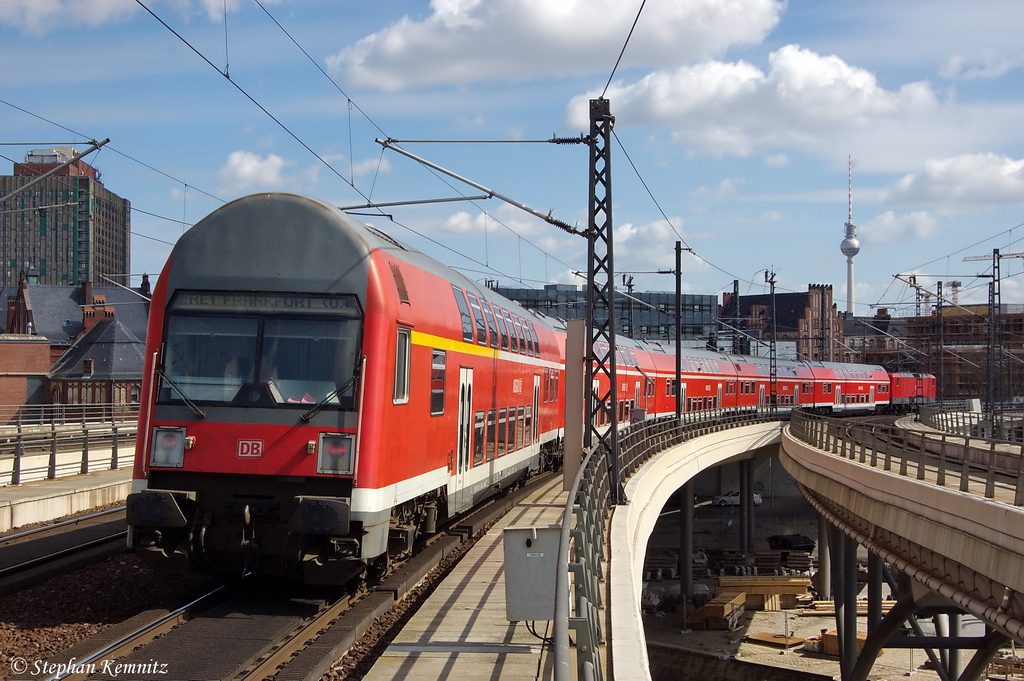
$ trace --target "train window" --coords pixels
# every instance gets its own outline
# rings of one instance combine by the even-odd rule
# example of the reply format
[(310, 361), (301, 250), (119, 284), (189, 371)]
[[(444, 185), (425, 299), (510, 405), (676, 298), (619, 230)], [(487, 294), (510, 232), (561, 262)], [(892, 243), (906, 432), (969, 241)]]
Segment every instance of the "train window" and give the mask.
[(467, 342), (473, 342), (473, 321), (466, 301), (464, 292), (459, 288), (453, 285), (453, 291), (457, 304), (459, 308), (462, 322), (463, 340)]
[(490, 303), (485, 300), (481, 300), (486, 321), (490, 336), (490, 347), (497, 348), (499, 343), (497, 331), (497, 326), (496, 326)]
[(358, 319), (311, 319), (277, 316), (194, 316), (171, 312), (168, 317), (165, 345), (164, 381), (159, 390), (159, 400), (164, 402), (181, 400), (181, 394), (172, 388), (170, 381), (191, 400), (207, 403), (228, 403), (244, 407), (309, 406), (318, 404), (349, 409), (354, 407), (356, 387), (355, 380), (359, 350), (360, 323)]
[(393, 399), (394, 404), (404, 404), (409, 402), (410, 353), (411, 347), (411, 329), (400, 327), (397, 333), (394, 376)]
[[(489, 409), (487, 416), (487, 442), (485, 454), (485, 460), (489, 461), (494, 459), (496, 439), (496, 409)], [(502, 425), (505, 425), (503, 420)]]
[(530, 342), (529, 344), (532, 349), (533, 356), (538, 357), (540, 356), (539, 340), (537, 336), (536, 331), (532, 322), (526, 320), (527, 330)]
[(483, 463), (484, 459), (484, 452), (486, 447), (485, 430), (485, 412), (482, 410), (474, 412), (474, 434), (473, 457), (473, 463), (474, 467)]
[(509, 334), (511, 352), (518, 352), (519, 350), (518, 337), (515, 331), (512, 315), (506, 310), (502, 310), (504, 316), (507, 323)]
[(498, 457), (503, 456), (506, 452), (507, 442), (510, 435), (507, 431), (506, 424), (506, 408), (501, 408), (498, 412), (496, 447), (496, 454)]
[(531, 405), (525, 406), (523, 422), (525, 429), (524, 434), (525, 440), (521, 440), (521, 446), (529, 446), (536, 438), (533, 426), (533, 411)]
[(433, 416), (444, 414), (446, 366), (446, 351), (438, 349), (432, 349), (431, 381), (430, 414)]
[(515, 407), (510, 407), (508, 417), (508, 447), (507, 451), (510, 453), (522, 446), (521, 441), (521, 437), (520, 435), (517, 441), (517, 423), (519, 428), (521, 428), (521, 423), (517, 419)]
[(509, 349), (509, 334), (503, 314), (504, 310), (498, 306), (494, 306), (493, 309), (500, 332), (500, 344), (501, 350), (506, 351)]
[(476, 342), (480, 345), (487, 345), (487, 329), (484, 317), (481, 308), (478, 297), (472, 294), (468, 294), (470, 305), (473, 311), (476, 323)]
[(519, 346), (518, 352), (521, 354), (526, 354), (526, 343), (520, 319), (518, 316), (513, 314), (512, 317), (515, 330), (518, 338)]
[[(255, 363), (259, 322), (258, 318), (228, 318), (173, 316), (168, 319), (164, 372), (192, 400), (201, 401), (230, 402), (244, 384), (254, 382)], [(180, 400), (179, 394), (170, 387), (168, 381), (162, 381), (159, 396), (161, 401)]]

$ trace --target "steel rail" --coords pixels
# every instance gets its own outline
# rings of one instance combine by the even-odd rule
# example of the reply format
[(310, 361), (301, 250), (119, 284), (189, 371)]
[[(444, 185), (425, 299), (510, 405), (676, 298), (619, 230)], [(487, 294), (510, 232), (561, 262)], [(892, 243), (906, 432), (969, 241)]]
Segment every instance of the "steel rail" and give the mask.
[(0, 579), (32, 568), (52, 562), (64, 557), (71, 555), (120, 539), (124, 539), (127, 535), (127, 529), (114, 534), (88, 541), (78, 545), (70, 547), (14, 565), (0, 569)]
[(120, 506), (95, 513), (24, 531), (16, 534), (0, 536), (0, 543), (19, 539), (36, 534), (99, 517), (126, 510), (126, 506)]
[[(97, 661), (108, 655), (113, 658), (119, 657), (125, 649), (146, 643), (165, 633), (182, 622), (187, 620), (192, 611), (206, 601), (212, 599), (226, 589), (228, 585), (221, 585), (211, 591), (176, 609), (140, 628), (114, 641), (79, 660), (73, 659), (74, 664), (65, 671), (46, 677), (43, 681), (59, 681), (63, 679), (70, 681), (84, 680), (93, 673), (88, 669)], [(82, 670), (74, 673), (75, 669)]]

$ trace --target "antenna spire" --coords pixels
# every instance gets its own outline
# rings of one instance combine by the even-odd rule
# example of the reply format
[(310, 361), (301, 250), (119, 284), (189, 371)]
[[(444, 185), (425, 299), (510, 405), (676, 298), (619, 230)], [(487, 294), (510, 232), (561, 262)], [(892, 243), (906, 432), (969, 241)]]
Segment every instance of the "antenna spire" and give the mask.
[(848, 203), (849, 205), (848, 222), (852, 224), (852, 155), (848, 157)]

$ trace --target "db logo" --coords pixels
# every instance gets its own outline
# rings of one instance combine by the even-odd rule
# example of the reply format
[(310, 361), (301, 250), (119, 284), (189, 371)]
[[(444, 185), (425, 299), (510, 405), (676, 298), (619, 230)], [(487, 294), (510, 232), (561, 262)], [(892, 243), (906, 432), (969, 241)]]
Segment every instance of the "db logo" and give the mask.
[(263, 451), (263, 442), (258, 440), (239, 440), (238, 445), (237, 456), (240, 458), (261, 458)]

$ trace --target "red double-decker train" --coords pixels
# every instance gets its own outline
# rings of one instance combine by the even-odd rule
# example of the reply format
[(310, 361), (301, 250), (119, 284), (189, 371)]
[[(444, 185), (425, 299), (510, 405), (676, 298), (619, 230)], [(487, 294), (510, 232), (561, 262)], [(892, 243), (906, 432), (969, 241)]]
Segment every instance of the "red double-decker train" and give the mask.
[[(391, 555), (409, 550), (415, 537), (485, 498), (561, 461), (565, 324), (527, 310), (322, 201), (295, 195), (270, 193), (241, 198), (215, 211), (180, 237), (154, 289), (150, 315), (133, 490), (127, 501), (131, 548), (159, 565), (221, 573), (256, 572), (320, 583), (341, 582)], [(874, 411), (935, 399), (933, 377), (892, 375), (877, 366), (778, 361), (776, 400), (783, 411), (796, 405), (831, 412)], [(686, 349), (679, 395), (685, 411), (755, 408), (770, 399), (769, 365), (765, 359)], [(675, 348), (621, 338), (617, 352), (619, 421), (675, 413)]]

